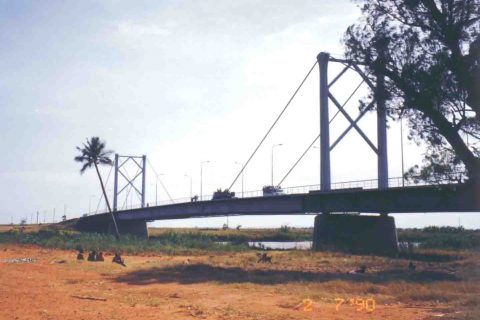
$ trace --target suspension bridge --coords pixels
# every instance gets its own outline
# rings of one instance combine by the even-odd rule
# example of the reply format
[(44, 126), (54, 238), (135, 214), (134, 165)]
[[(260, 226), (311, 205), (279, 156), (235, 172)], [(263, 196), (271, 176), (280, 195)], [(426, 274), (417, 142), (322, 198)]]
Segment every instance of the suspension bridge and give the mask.
[[(318, 55), (316, 60), (293, 94), (248, 158), (228, 188), (213, 195), (179, 199), (172, 199), (167, 189), (169, 202), (145, 203), (145, 178), (148, 161), (145, 156), (115, 156), (113, 208), (121, 233), (130, 233), (140, 236), (148, 236), (146, 221), (237, 215), (316, 215), (314, 230), (314, 248), (340, 241), (359, 242), (375, 251), (391, 251), (396, 249), (396, 234), (394, 220), (388, 213), (480, 212), (480, 183), (476, 181), (454, 183), (442, 182), (431, 184), (407, 181), (402, 177), (389, 177), (387, 145), (387, 116), (384, 97), (382, 93), (384, 80), (381, 75), (370, 76), (360, 62), (331, 57), (328, 53), (323, 52)], [(231, 191), (244, 171), (314, 70), (319, 66), (319, 87), (320, 131), (277, 185), (271, 187), (270, 192), (262, 190), (235, 193)], [(377, 179), (331, 183), (330, 152), (352, 131), (356, 131), (375, 155), (377, 159)], [(311, 185), (280, 188), (286, 178), (291, 173), (317, 141), (320, 141), (320, 181), (318, 185)], [(340, 103), (330, 89), (348, 71), (360, 75), (361, 81), (345, 101)], [(79, 218), (77, 228), (85, 231), (112, 232), (111, 216), (106, 213)], [(362, 108), (359, 114), (353, 118), (344, 107), (362, 85), (368, 86), (373, 93), (371, 101)], [(376, 113), (377, 131), (375, 143), (360, 127), (358, 122), (370, 111)], [(348, 122), (347, 128), (335, 139), (330, 139), (330, 127), (333, 120), (341, 114)], [(134, 191), (142, 201), (138, 206), (128, 205), (119, 208), (119, 195)], [(331, 62), (342, 65), (341, 71), (333, 77), (329, 77), (328, 67)], [(122, 171), (122, 167), (129, 162), (139, 168), (133, 177)], [(336, 109), (336, 113), (330, 117), (330, 102)], [(140, 188), (133, 182), (141, 179)], [(120, 187), (119, 178), (127, 183)], [(380, 214), (363, 216), (359, 213)], [(347, 215), (334, 213), (357, 213)], [(151, 168), (158, 178), (156, 171)]]

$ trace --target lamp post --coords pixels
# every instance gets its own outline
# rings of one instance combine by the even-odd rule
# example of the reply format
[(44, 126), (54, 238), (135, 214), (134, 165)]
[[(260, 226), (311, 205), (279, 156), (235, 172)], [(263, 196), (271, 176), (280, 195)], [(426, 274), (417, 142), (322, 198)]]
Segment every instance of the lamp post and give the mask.
[(402, 117), (400, 117), (400, 131), (401, 149), (401, 161), (402, 179), (402, 187), (406, 186), (405, 185), (404, 176), (405, 171), (404, 170), (404, 158), (403, 141), (403, 124)]
[[(244, 196), (244, 171), (242, 171), (241, 176), (241, 187), (242, 199)], [(235, 164), (238, 164), (242, 169), (243, 167), (244, 166), (240, 163), (236, 161), (235, 160)]]
[(202, 161), (200, 164), (200, 201), (202, 201), (203, 191), (203, 164), (208, 163), (210, 163), (210, 161), (206, 160), (208, 161)]
[(186, 177), (190, 179), (190, 198), (191, 200), (193, 196), (192, 185), (192, 179), (191, 175), (185, 174), (184, 177)]
[(278, 146), (282, 146), (284, 144), (273, 144), (271, 150), (271, 184), (273, 187), (274, 177), (274, 148)]

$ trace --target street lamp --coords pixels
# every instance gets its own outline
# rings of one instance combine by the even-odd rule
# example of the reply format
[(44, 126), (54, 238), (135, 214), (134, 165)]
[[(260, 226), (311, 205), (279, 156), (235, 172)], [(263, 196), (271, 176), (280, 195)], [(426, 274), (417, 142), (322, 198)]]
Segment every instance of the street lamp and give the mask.
[(191, 200), (193, 196), (192, 187), (192, 177), (190, 175), (186, 174), (185, 173), (184, 177), (188, 177), (190, 180), (190, 198)]
[[(406, 186), (405, 185), (404, 172), (405, 174), (404, 167), (404, 155), (403, 144), (404, 146), (403, 139), (403, 121), (401, 116), (400, 119), (400, 131), (401, 149), (401, 161), (402, 179), (402, 187)], [(468, 135), (467, 136), (468, 138)]]
[(200, 164), (200, 199), (202, 202), (203, 190), (203, 164), (208, 163), (210, 163), (210, 161), (206, 160), (208, 161), (202, 161)]
[(271, 150), (271, 184), (273, 187), (274, 177), (274, 148), (278, 146), (282, 146), (284, 144), (273, 144)]
[[(244, 171), (242, 171), (241, 176), (241, 185), (242, 199), (244, 195)], [(235, 160), (235, 164), (238, 164), (243, 170), (243, 165), (240, 163), (236, 161)]]

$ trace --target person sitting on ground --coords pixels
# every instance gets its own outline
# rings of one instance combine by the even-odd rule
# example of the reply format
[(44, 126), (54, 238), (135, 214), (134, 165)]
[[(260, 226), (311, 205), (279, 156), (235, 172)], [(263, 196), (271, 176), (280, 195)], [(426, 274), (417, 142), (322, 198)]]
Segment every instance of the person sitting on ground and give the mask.
[(90, 252), (87, 259), (89, 261), (96, 261), (97, 259), (97, 252), (94, 250), (90, 251)]
[(102, 261), (103, 263), (104, 259), (103, 252), (100, 251), (97, 255), (96, 260), (97, 261)]
[(409, 270), (411, 271), (415, 271), (416, 267), (416, 265), (411, 261), (410, 260), (408, 267)]
[(77, 258), (77, 260), (84, 260), (83, 249), (80, 248), (78, 251)]
[(123, 266), (126, 266), (126, 264), (125, 264), (123, 259), (121, 257), (119, 252), (115, 252), (115, 255), (112, 260), (112, 263), (117, 263)]

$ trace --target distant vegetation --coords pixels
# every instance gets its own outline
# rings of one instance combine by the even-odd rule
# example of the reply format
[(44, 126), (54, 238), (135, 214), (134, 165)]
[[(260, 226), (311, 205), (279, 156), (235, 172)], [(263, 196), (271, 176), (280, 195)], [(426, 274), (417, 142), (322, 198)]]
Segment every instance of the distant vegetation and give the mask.
[(110, 235), (90, 233), (82, 233), (71, 231), (48, 229), (43, 229), (39, 231), (27, 233), (20, 232), (18, 229), (0, 233), (0, 243), (8, 243), (31, 244), (45, 247), (69, 250), (77, 250), (81, 248), (85, 250), (97, 250), (109, 252), (121, 251), (127, 254), (134, 254), (150, 252), (161, 252), (171, 254), (190, 254), (201, 253), (207, 251), (240, 251), (248, 249), (246, 245), (232, 244), (219, 244), (207, 236), (183, 234), (179, 233), (166, 233), (161, 236), (148, 239), (142, 239), (126, 235), (122, 236), (121, 240), (116, 240), (114, 236)]
[(480, 230), (469, 230), (462, 227), (436, 227), (432, 226), (421, 229), (398, 229), (398, 239), (402, 242), (418, 242), (422, 248), (456, 249), (473, 249), (480, 250)]
[[(120, 250), (130, 254), (149, 252), (162, 252), (174, 254), (180, 254), (207, 251), (235, 251), (248, 250), (247, 242), (274, 241), (312, 241), (313, 228), (296, 228), (285, 226), (275, 229), (209, 229), (179, 228), (175, 229), (153, 228), (149, 230), (150, 236), (148, 240), (125, 235), (120, 242), (116, 242), (114, 237), (109, 235), (88, 233), (82, 233), (66, 230), (56, 230), (52, 226), (36, 227), (6, 226), (0, 229), (0, 242), (31, 244), (60, 249), (75, 250), (80, 246), (84, 249), (98, 249), (104, 251)], [(467, 230), (461, 227), (429, 227), (421, 229), (397, 229), (399, 243), (416, 243), (420, 249), (480, 250), (480, 230)]]
[(244, 243), (250, 241), (256, 242), (261, 241), (312, 241), (313, 228), (294, 228), (286, 226), (283, 226), (279, 229), (215, 229), (188, 229), (180, 228), (172, 229), (150, 228), (149, 233), (152, 238), (161, 238), (172, 233), (176, 233), (186, 235), (193, 237), (207, 237), (215, 241), (226, 241), (236, 243)]

